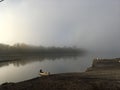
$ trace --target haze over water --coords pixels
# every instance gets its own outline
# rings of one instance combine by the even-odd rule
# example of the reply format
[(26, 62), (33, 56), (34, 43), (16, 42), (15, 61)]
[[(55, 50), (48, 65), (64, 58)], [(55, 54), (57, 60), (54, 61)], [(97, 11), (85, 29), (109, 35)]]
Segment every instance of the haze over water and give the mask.
[(91, 50), (103, 52), (119, 52), (120, 50), (120, 41), (119, 43), (120, 35), (119, 37), (120, 29), (120, 1), (118, 0), (65, 0), (14, 0), (4, 0), (4, 1), (0, 3), (0, 43), (11, 44), (17, 43), (17, 42), (21, 43), (25, 43), (29, 44), (47, 46), (75, 46), (86, 49)]
[(1, 80), (0, 83), (12, 81), (16, 81), (15, 82), (24, 80), (32, 78), (38, 76), (39, 69), (42, 68), (47, 71), (49, 71), (53, 73), (76, 72), (80, 72), (85, 71), (87, 67), (91, 66), (93, 58), (99, 57), (102, 58), (116, 58), (120, 57), (119, 55), (120, 51), (120, 34), (119, 36), (120, 30), (120, 0), (4, 0), (4, 1), (0, 3), (0, 43), (8, 44), (12, 45), (16, 43), (25, 43), (33, 45), (39, 45), (48, 47), (49, 46), (54, 46), (59, 47), (70, 46), (82, 48), (86, 50), (87, 54), (81, 57), (73, 58), (74, 57), (66, 58), (58, 58), (50, 60), (49, 58), (42, 61), (37, 59), (29, 60), (28, 61), (24, 60), (22, 61), (27, 63), (25, 63), (15, 62), (17, 63), (12, 62), (12, 63), (7, 62), (3, 63), (0, 63), (0, 76)]

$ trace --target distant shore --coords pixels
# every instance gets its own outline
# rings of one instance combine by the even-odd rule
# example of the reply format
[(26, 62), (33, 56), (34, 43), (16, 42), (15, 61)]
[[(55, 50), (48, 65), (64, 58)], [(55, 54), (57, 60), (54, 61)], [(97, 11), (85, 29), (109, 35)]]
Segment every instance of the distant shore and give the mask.
[(20, 45), (16, 46), (7, 46), (3, 45), (4, 47), (3, 49), (0, 45), (0, 62), (14, 61), (17, 60), (26, 59), (30, 57), (31, 58), (35, 57), (46, 58), (56, 58), (71, 57), (75, 57), (84, 55), (86, 53), (85, 50), (77, 48), (67, 47), (46, 47), (48, 48), (44, 47), (40, 47), (26, 46), (23, 47), (22, 45), (18, 46)]
[(85, 50), (80, 48), (66, 46), (62, 47), (57, 47), (53, 46), (49, 47), (39, 46), (35, 46), (22, 43), (17, 43), (11, 46), (11, 45), (4, 44), (0, 44), (0, 56), (18, 56), (22, 55), (20, 56), (29, 55), (39, 55), (54, 54), (63, 54), (61, 55), (66, 54), (75, 54), (73, 55), (77, 54), (75, 55), (80, 54), (86, 53), (85, 52)]

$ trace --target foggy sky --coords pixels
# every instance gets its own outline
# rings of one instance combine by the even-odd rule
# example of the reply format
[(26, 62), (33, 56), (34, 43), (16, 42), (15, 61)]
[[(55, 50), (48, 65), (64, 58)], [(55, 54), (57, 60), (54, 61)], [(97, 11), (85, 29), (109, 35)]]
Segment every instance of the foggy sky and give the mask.
[(95, 49), (111, 51), (119, 51), (120, 49), (120, 34), (119, 36), (120, 30), (120, 0), (4, 0), (6, 1), (0, 3), (0, 21), (0, 28), (0, 39), (0, 43), (4, 43), (11, 44), (18, 42), (21, 42), (29, 44), (37, 45), (50, 46), (77, 46), (82, 48), (91, 49)]

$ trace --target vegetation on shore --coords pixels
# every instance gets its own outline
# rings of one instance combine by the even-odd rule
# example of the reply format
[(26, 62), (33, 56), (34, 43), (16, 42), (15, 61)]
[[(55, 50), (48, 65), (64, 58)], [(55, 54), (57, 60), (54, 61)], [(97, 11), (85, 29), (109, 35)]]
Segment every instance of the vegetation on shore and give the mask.
[(22, 43), (18, 43), (11, 46), (6, 44), (0, 44), (0, 55), (8, 55), (15, 54), (13, 55), (22, 54), (22, 55), (29, 54), (83, 54), (84, 52), (84, 50), (82, 49), (71, 47), (49, 47), (37, 46), (29, 45)]

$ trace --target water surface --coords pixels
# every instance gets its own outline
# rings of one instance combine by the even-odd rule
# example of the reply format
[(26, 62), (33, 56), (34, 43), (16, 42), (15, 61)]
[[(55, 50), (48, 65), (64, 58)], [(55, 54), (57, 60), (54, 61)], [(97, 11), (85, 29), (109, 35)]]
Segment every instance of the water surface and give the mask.
[(42, 69), (45, 71), (49, 71), (49, 72), (54, 74), (57, 73), (62, 73), (79, 72), (83, 72), (89, 67), (92, 65), (93, 58), (97, 57), (99, 54), (99, 57), (105, 58), (109, 58), (118, 57), (118, 55), (111, 54), (95, 53), (91, 53), (83, 56), (70, 56), (64, 57), (66, 56), (61, 57), (63, 56), (57, 57), (38, 57), (30, 58), (32, 57), (28, 58), (14, 61), (5, 62), (1, 62), (0, 65), (0, 84), (7, 82), (18, 82), (34, 78), (39, 76), (39, 70)]

